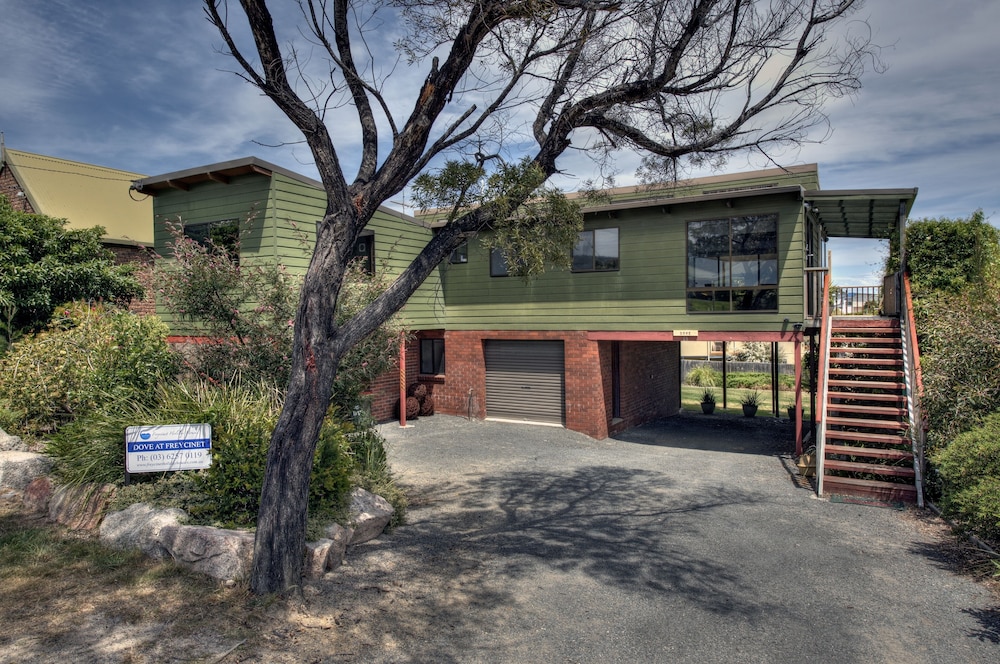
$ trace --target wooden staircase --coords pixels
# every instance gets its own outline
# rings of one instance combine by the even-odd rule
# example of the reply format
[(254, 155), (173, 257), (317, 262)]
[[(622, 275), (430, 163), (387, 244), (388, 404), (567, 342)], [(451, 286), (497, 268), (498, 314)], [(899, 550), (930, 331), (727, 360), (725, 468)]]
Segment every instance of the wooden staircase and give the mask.
[(902, 348), (899, 321), (891, 318), (835, 318), (832, 322), (828, 367), (828, 386), (823, 453), (823, 493), (855, 496), (893, 502), (917, 502), (917, 495), (912, 444), (907, 435), (909, 425)]

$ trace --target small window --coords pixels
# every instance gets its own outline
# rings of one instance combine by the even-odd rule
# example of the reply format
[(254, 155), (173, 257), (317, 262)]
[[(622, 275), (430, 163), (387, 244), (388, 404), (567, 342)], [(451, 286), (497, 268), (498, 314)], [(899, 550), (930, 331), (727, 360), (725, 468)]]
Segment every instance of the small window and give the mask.
[(490, 256), (490, 277), (504, 277), (509, 276), (509, 270), (508, 263), (502, 252), (498, 249), (491, 249)]
[(369, 275), (374, 274), (374, 259), (375, 255), (374, 250), (375, 241), (374, 234), (367, 234), (360, 237), (356, 240), (352, 250), (351, 259), (362, 261), (363, 268)]
[(460, 246), (453, 250), (449, 258), (449, 262), (453, 264), (463, 264), (468, 262), (468, 242), (463, 242)]
[(431, 375), (443, 375), (445, 371), (444, 338), (432, 338), (430, 339), (421, 339), (420, 344), (420, 373)]
[(619, 269), (619, 251), (618, 228), (609, 228), (583, 231), (579, 233), (577, 242), (573, 250), (572, 259), (572, 271), (577, 272), (600, 271), (615, 271)]
[(184, 225), (183, 232), (184, 236), (206, 247), (212, 248), (219, 252), (225, 254), (232, 262), (239, 264), (240, 225), (238, 220), (233, 219), (219, 221)]

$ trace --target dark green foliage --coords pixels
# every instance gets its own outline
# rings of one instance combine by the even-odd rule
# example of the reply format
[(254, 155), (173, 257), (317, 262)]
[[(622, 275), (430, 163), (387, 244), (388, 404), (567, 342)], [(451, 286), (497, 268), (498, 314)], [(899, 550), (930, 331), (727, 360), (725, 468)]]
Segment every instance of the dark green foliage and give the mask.
[(933, 459), (942, 483), (941, 507), (945, 513), (989, 539), (1000, 543), (1000, 410), (986, 417), (980, 426), (957, 436), (948, 446), (935, 453)]
[[(732, 388), (742, 388), (771, 390), (771, 375), (767, 373), (754, 372), (727, 373), (727, 387)], [(786, 374), (778, 374), (779, 389), (788, 390), (794, 389), (794, 377)]]
[[(133, 476), (138, 484), (122, 489), (116, 507), (140, 500), (187, 510), (196, 523), (249, 528), (256, 522), (269, 440), (282, 405), (281, 392), (266, 384), (214, 386), (206, 383), (165, 382), (155, 390), (153, 400), (123, 399), (96, 410), (58, 431), (45, 450), (57, 460), (53, 471), (62, 482), (72, 484), (91, 482), (122, 484), (124, 476), (123, 430), (126, 426), (189, 423), (212, 424), (213, 463), (206, 470)], [(396, 490), (385, 461), (381, 438), (374, 430), (361, 430), (331, 414), (325, 421), (317, 447), (310, 483), (309, 506), (310, 517), (330, 520), (342, 516), (353, 479), (392, 500)]]
[(175, 357), (166, 344), (167, 327), (156, 318), (139, 316), (118, 309), (75, 303), (58, 310), (46, 330), (16, 342), (0, 361), (0, 405), (6, 413), (4, 424), (26, 433), (49, 431), (91, 409), (122, 399), (144, 399), (160, 380), (176, 373)]
[(1000, 409), (1000, 296), (995, 289), (960, 293), (936, 292), (920, 299), (917, 308), (924, 390), (922, 406), (929, 419), (930, 428), (928, 437), (929, 447), (933, 451), (945, 445), (960, 432), (971, 429), (981, 422), (983, 415)]
[(15, 211), (4, 196), (0, 196), (0, 334), (6, 343), (25, 333), (40, 329), (50, 318), (56, 307), (74, 300), (105, 300), (122, 304), (143, 295), (142, 287), (133, 275), (134, 265), (115, 265), (114, 255), (100, 244), (104, 229), (97, 227), (89, 229), (67, 229), (65, 220), (54, 219), (46, 216)]
[[(544, 186), (545, 176), (534, 162), (526, 158), (515, 164), (502, 163), (490, 173), (483, 166), (449, 160), (435, 175), (423, 174), (416, 178), (413, 190), (417, 206), (425, 210), (435, 208), (443, 209), (446, 220), (451, 221), (475, 207), (484, 206), (487, 215), (496, 220), (490, 233), (483, 237), (484, 247), (501, 251), (506, 261), (509, 274), (527, 279), (542, 274), (547, 267), (570, 268), (571, 252), (583, 227), (583, 217), (579, 202), (568, 200), (559, 190)], [(526, 193), (530, 193), (528, 199), (519, 204)]]
[[(996, 279), (1000, 252), (1000, 231), (986, 221), (982, 210), (977, 210), (967, 219), (925, 219), (909, 223), (906, 230), (907, 264), (915, 294), (923, 294), (939, 290), (951, 293), (957, 293), (973, 285), (991, 283)], [(898, 238), (891, 238), (890, 258), (887, 262), (887, 273), (898, 271)]]

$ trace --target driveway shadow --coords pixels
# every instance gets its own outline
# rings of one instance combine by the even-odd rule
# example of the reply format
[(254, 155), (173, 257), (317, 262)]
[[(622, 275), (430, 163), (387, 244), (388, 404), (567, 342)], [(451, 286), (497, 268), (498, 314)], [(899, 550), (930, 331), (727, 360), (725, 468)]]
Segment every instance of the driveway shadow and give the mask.
[(794, 430), (790, 421), (769, 417), (748, 417), (725, 415), (706, 415), (686, 412), (657, 420), (625, 431), (612, 437), (616, 440), (647, 445), (719, 452), (773, 456), (794, 452)]

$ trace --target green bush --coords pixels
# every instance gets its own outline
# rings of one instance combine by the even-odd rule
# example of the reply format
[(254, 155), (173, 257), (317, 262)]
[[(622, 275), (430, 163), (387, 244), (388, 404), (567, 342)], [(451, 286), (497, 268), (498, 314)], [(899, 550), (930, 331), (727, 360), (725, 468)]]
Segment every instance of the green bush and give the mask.
[[(771, 377), (770, 373), (754, 372), (727, 373), (726, 384), (728, 388), (740, 388), (762, 390), (771, 390)], [(779, 373), (778, 378), (779, 389), (788, 390), (794, 389), (794, 376)]]
[(987, 538), (1000, 543), (1000, 412), (995, 412), (985, 418), (981, 426), (959, 435), (948, 445), (934, 454), (932, 459), (941, 480), (941, 507), (945, 514), (952, 517)]
[(685, 378), (685, 382), (690, 385), (702, 387), (712, 387), (721, 386), (722, 378), (721, 373), (713, 369), (707, 365), (700, 365), (690, 370)]
[[(124, 448), (122, 432), (126, 426), (189, 423), (211, 423), (213, 463), (207, 470), (134, 476), (140, 484), (123, 488), (116, 503), (119, 507), (142, 500), (187, 510), (195, 522), (230, 527), (253, 527), (256, 521), (269, 441), (282, 404), (281, 392), (263, 382), (250, 386), (238, 384), (217, 386), (206, 383), (190, 384), (173, 381), (158, 386), (152, 403), (134, 399), (118, 401), (83, 417), (61, 429), (49, 442), (47, 452), (55, 458), (54, 474), (65, 483), (101, 482), (122, 484), (124, 476)], [(309, 506), (311, 519), (329, 520), (343, 517), (350, 488), (355, 481), (391, 499), (393, 486), (379, 436), (373, 431), (362, 436), (351, 423), (329, 416), (324, 424), (316, 452), (310, 484)], [(363, 457), (357, 452), (366, 446), (373, 449)], [(380, 455), (383, 461), (372, 464)]]
[(52, 430), (78, 416), (103, 404), (123, 399), (143, 399), (160, 380), (173, 375), (176, 370), (175, 357), (166, 343), (167, 326), (154, 317), (141, 317), (119, 309), (75, 303), (58, 309), (46, 330), (15, 343), (0, 361), (0, 409), (7, 425), (22, 433), (35, 434)]

